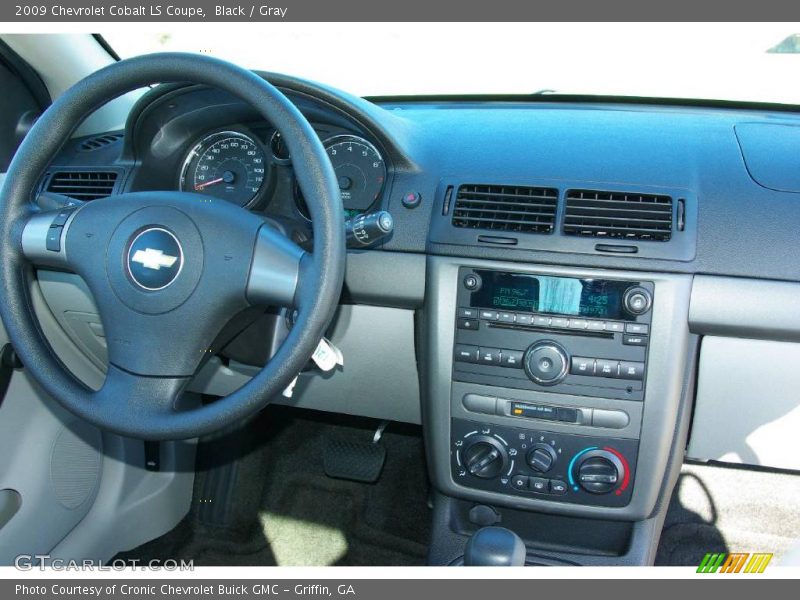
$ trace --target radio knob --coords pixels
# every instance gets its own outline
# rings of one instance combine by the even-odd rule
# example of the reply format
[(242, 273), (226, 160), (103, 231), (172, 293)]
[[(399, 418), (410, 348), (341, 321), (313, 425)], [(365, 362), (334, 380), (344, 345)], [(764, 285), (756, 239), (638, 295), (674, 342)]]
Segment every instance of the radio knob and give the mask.
[(537, 444), (534, 448), (529, 451), (526, 459), (528, 464), (533, 470), (544, 473), (550, 470), (557, 459), (557, 455), (554, 449), (548, 444)]
[(626, 311), (633, 315), (640, 315), (645, 313), (650, 309), (652, 302), (652, 298), (650, 292), (644, 288), (636, 286), (627, 289), (623, 297), (623, 303)]
[(524, 368), (529, 378), (540, 385), (547, 386), (555, 385), (564, 379), (568, 371), (569, 359), (567, 354), (563, 347), (551, 340), (542, 340), (532, 345), (526, 352), (524, 363)]
[(490, 479), (496, 477), (501, 474), (505, 467), (508, 457), (506, 450), (497, 442), (490, 438), (484, 438), (470, 445), (464, 452), (464, 464), (467, 470), (472, 475), (484, 479)]

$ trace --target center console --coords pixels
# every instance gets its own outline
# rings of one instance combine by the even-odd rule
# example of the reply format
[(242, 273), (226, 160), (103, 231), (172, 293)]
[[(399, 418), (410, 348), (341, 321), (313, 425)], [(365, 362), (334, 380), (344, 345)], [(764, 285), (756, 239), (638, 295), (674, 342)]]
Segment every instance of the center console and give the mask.
[(691, 337), (687, 329), (691, 276), (574, 268), (445, 257), (429, 257), (425, 313), (425, 398), (423, 418), (432, 477), (438, 492), (452, 499), (493, 507), (607, 521), (643, 521), (655, 514), (668, 500), (670, 475), (680, 463), (689, 414), (685, 391), (690, 374)]
[[(641, 417), (654, 290), (653, 281), (568, 277), (511, 271), (461, 267), (458, 276), (454, 330), (453, 381), (509, 389), (499, 394), (466, 391), (459, 400), (471, 419), (453, 419), (451, 464), (453, 479), (466, 487), (511, 494), (532, 495), (554, 502), (606, 506), (624, 506), (631, 501), (638, 447), (637, 440), (592, 434), (595, 429), (626, 429), (633, 415)], [(580, 402), (580, 397), (617, 399), (629, 402), (611, 410)], [(548, 425), (554, 422), (568, 424), (587, 430), (577, 435), (552, 432)], [(491, 415), (517, 420), (516, 427), (490, 426), (484, 421)], [(533, 401), (510, 389), (548, 391), (547, 400)], [(560, 402), (561, 395), (569, 396), (568, 401)]]

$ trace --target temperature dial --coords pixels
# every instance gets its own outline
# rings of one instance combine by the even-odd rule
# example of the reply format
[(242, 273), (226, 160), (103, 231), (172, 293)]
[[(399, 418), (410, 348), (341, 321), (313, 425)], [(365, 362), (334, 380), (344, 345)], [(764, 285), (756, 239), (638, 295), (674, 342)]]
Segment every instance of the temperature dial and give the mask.
[(468, 472), (472, 475), (484, 479), (490, 479), (498, 476), (505, 470), (508, 460), (508, 454), (505, 448), (493, 438), (482, 436), (470, 444), (463, 453), (463, 463)]
[(590, 448), (579, 453), (573, 460), (573, 466), (571, 476), (572, 481), (588, 492), (595, 494), (605, 494), (619, 488), (617, 495), (628, 485), (626, 466), (618, 453), (609, 449)]

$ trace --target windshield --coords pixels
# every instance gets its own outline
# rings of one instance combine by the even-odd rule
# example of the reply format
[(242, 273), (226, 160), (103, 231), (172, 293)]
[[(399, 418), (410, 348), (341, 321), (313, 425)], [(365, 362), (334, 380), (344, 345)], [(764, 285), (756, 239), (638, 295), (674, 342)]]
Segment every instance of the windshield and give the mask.
[(207, 24), (161, 32), (128, 32), (117, 28), (102, 35), (122, 58), (158, 51), (184, 51), (210, 54), (250, 68), (283, 73), (322, 82), (361, 96), (555, 93), (770, 102), (800, 105), (800, 23), (698, 24), (576, 24), (522, 23), (514, 24), (392, 23), (281, 23), (237, 25)]

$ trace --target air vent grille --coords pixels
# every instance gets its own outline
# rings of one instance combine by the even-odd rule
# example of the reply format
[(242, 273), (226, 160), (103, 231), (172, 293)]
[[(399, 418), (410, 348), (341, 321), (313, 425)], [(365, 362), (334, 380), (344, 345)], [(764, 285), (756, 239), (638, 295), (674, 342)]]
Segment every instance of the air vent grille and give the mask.
[(558, 190), (552, 188), (494, 185), (465, 184), (458, 188), (451, 223), (456, 227), (527, 233), (549, 233), (553, 232), (558, 198)]
[(80, 200), (87, 201), (108, 197), (113, 193), (118, 174), (113, 172), (67, 171), (53, 173), (48, 182), (47, 191), (59, 194)]
[(586, 190), (569, 190), (566, 195), (566, 201), (563, 230), (564, 234), (569, 235), (655, 241), (669, 241), (672, 233), (672, 198), (664, 195)]
[(118, 133), (114, 134), (108, 134), (95, 137), (85, 140), (81, 143), (80, 147), (82, 151), (94, 151), (114, 143), (120, 140), (124, 137), (122, 133)]

